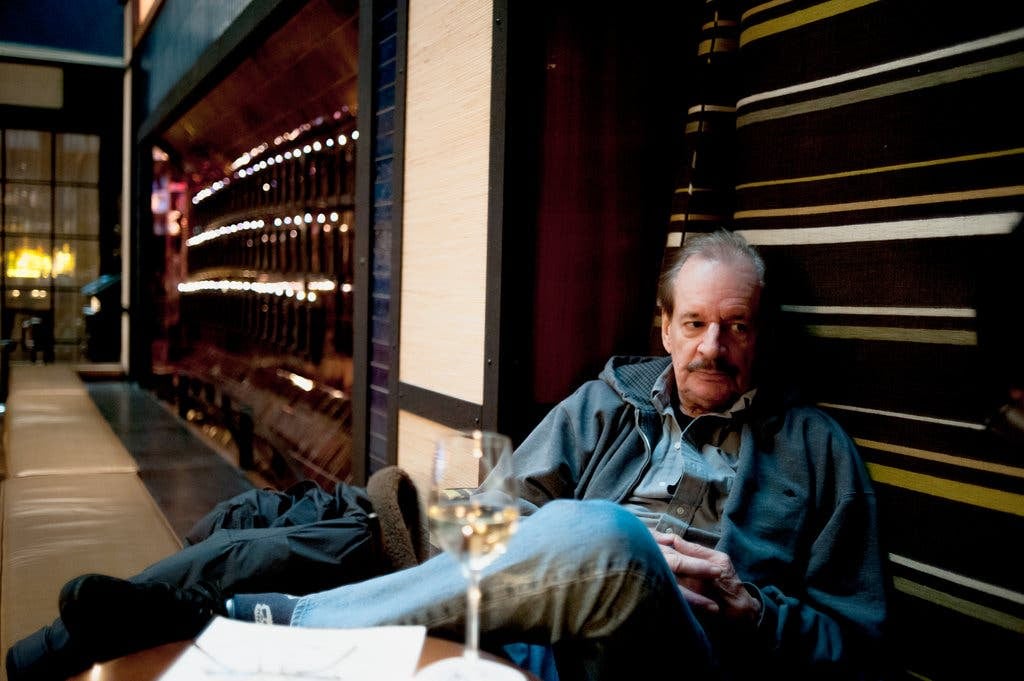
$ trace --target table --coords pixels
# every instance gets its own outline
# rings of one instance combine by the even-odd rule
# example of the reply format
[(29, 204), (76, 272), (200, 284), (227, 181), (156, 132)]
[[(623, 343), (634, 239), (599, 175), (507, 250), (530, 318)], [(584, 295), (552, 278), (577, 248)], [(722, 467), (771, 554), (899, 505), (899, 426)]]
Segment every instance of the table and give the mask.
[[(105, 662), (96, 664), (92, 668), (72, 677), (68, 681), (155, 681), (191, 643), (191, 641), (181, 641), (154, 647)], [(417, 669), (444, 658), (462, 655), (462, 646), (454, 642), (431, 636), (426, 636)], [(523, 670), (524, 681), (540, 681), (537, 677)], [(497, 658), (483, 654), (486, 657)]]

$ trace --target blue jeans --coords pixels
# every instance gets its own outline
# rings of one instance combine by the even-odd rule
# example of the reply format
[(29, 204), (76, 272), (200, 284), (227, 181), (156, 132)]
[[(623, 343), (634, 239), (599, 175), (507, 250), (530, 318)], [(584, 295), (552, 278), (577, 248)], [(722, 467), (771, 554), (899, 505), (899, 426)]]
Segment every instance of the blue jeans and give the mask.
[[(710, 647), (706, 635), (680, 594), (673, 575), (646, 527), (630, 513), (614, 503), (602, 501), (553, 501), (522, 521), (505, 554), (485, 569), (482, 580), (481, 644), (489, 650), (515, 641), (552, 645), (562, 681), (585, 679), (657, 678), (667, 666), (679, 665), (689, 678), (707, 678), (712, 668)], [(416, 567), (299, 598), (292, 617), (292, 625), (314, 627), (359, 627), (389, 624), (425, 625), (431, 633), (459, 640), (463, 636), (466, 582), (458, 565), (448, 554), (441, 554)]]

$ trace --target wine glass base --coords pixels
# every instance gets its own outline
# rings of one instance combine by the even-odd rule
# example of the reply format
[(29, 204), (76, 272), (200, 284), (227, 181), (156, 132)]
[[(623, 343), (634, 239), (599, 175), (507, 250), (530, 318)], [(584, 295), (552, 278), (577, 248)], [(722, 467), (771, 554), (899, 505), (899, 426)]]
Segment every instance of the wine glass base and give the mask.
[(526, 677), (523, 673), (508, 665), (493, 661), (482, 659), (471, 659), (463, 657), (452, 657), (443, 659), (423, 667), (414, 677), (415, 681), (526, 681)]

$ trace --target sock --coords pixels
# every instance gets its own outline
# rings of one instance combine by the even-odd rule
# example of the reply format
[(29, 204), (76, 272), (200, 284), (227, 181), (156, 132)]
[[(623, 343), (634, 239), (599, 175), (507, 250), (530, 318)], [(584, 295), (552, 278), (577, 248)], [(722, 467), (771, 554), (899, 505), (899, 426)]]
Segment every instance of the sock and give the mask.
[(265, 593), (263, 594), (252, 594), (236, 595), (227, 601), (227, 613), (230, 618), (239, 620), (265, 624), (276, 624), (285, 625), (290, 624), (291, 616), (297, 602), (297, 597), (278, 593)]

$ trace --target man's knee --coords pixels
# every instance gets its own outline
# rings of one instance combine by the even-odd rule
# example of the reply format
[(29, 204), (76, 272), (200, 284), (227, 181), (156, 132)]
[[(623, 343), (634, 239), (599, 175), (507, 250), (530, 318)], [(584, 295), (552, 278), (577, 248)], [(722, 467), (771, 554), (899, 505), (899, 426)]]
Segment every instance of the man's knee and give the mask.
[(544, 526), (546, 536), (550, 537), (552, 545), (557, 548), (568, 544), (592, 546), (606, 552), (620, 552), (639, 558), (661, 556), (650, 532), (642, 522), (626, 509), (612, 502), (599, 500), (578, 501), (574, 500), (556, 500), (544, 505), (534, 516), (532, 521)]

